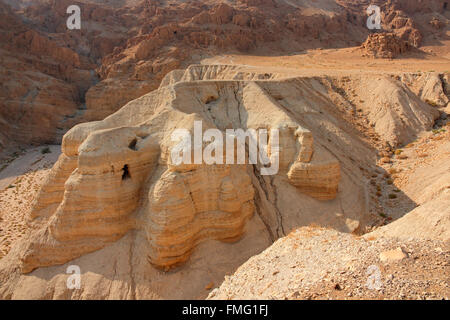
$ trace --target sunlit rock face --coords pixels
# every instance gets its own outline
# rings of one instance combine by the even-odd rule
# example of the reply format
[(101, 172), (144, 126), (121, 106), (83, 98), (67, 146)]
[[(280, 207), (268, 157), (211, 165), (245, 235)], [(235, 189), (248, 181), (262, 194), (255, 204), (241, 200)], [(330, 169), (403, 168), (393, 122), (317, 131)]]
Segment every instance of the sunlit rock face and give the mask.
[[(131, 230), (143, 230), (148, 242), (148, 262), (156, 266), (166, 268), (177, 265), (187, 260), (196, 246), (204, 240), (213, 239), (230, 242), (238, 240), (245, 231), (246, 222), (254, 215), (256, 203), (253, 177), (278, 176), (303, 193), (317, 199), (328, 200), (336, 197), (340, 176), (340, 162), (330, 153), (315, 144), (312, 132), (303, 127), (255, 80), (255, 74), (239, 74), (240, 80), (214, 80), (238, 75), (233, 69), (214, 66), (194, 66), (183, 73), (175, 72), (169, 75), (159, 89), (129, 103), (116, 113), (101, 121), (81, 124), (75, 127), (64, 136), (61, 156), (40, 193), (31, 216), (31, 221), (40, 221), (41, 226), (23, 256), (23, 271), (28, 272), (37, 267), (63, 263), (118, 240)], [(233, 147), (225, 146), (215, 151), (223, 154), (225, 160), (209, 163), (204, 159), (198, 163), (174, 163), (171, 155), (178, 142), (172, 134), (181, 128), (195, 135), (197, 124), (201, 124), (200, 134), (205, 135), (210, 128), (224, 134), (224, 143), (227, 131), (241, 129), (246, 132), (266, 132), (265, 144), (251, 147), (251, 139), (244, 137), (244, 163), (238, 163), (238, 138), (232, 140)], [(203, 139), (199, 145), (204, 155), (208, 142)], [(229, 150), (234, 154), (231, 163), (225, 161)], [(252, 162), (250, 154), (256, 150), (256, 162)], [(255, 142), (263, 142), (262, 138), (257, 136)], [(193, 144), (192, 155), (197, 153)], [(266, 163), (259, 162), (263, 155)]]

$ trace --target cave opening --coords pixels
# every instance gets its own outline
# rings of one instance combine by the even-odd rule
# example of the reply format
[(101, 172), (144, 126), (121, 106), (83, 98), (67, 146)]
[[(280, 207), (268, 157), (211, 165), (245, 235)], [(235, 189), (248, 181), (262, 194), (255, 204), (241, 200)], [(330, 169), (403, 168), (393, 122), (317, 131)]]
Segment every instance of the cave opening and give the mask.
[(123, 172), (122, 176), (122, 180), (125, 180), (131, 178), (131, 175), (130, 174), (128, 165), (127, 164), (125, 165), (124, 166), (122, 170)]
[(136, 151), (137, 149), (136, 147), (137, 141), (136, 137), (135, 139), (133, 139), (130, 143), (128, 147), (129, 147), (129, 149)]

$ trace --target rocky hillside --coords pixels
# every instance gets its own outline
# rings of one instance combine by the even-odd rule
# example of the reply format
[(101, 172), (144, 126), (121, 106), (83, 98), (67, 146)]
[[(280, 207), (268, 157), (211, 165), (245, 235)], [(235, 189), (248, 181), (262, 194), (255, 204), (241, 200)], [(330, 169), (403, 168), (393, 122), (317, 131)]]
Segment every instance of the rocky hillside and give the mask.
[[(60, 142), (62, 135), (76, 123), (101, 119), (116, 111), (126, 103), (155, 89), (167, 73), (222, 53), (248, 53), (268, 55), (288, 54), (311, 48), (339, 48), (360, 45), (370, 32), (365, 25), (367, 18), (365, 10), (369, 1), (335, 0), (253, 0), (223, 1), (201, 0), (195, 1), (131, 0), (127, 1), (61, 0), (17, 1), (1, 0), (0, 5), (1, 80), (0, 103), (0, 148), (14, 144)], [(396, 0), (386, 1), (370, 1), (380, 5), (384, 29), (394, 32), (399, 38), (416, 47), (443, 37), (448, 24), (448, 9), (444, 0), (421, 1), (417, 0)], [(82, 13), (82, 30), (66, 30), (67, 6), (80, 5)]]
[[(0, 291), (0, 299), (214, 299), (267, 298), (294, 299), (349, 298), (448, 299), (450, 207), (450, 137), (449, 8), (446, 0), (223, 0), (172, 1), (168, 0), (0, 0)], [(366, 9), (370, 3), (381, 6), (382, 31), (368, 31)], [(82, 10), (82, 30), (66, 30), (67, 6), (77, 4)], [(80, 269), (81, 287), (75, 290), (66, 285), (71, 265)], [(257, 137), (235, 147), (237, 129), (253, 131)], [(27, 144), (58, 144), (31, 148)]]
[(281, 300), (288, 299), (296, 300), (303, 299), (380, 299), (441, 300), (450, 298), (448, 261), (450, 257), (448, 242), (410, 238), (402, 241), (389, 238), (376, 238), (369, 235), (365, 239), (331, 230), (309, 227), (304, 227), (279, 240), (261, 254), (251, 258), (231, 276), (227, 276), (221, 286), (210, 293), (208, 299), (277, 299)]
[[(403, 215), (421, 203), (414, 191), (395, 189), (403, 180), (399, 172), (408, 168), (422, 168), (418, 156), (409, 155), (414, 162), (399, 168), (407, 158), (397, 159), (397, 148), (427, 131), (440, 147), (448, 137), (443, 127), (434, 133), (429, 130), (446, 122), (436, 119), (445, 114), (438, 100), (446, 98), (446, 76), (403, 74), (352, 74), (337, 76), (306, 76), (283, 73), (268, 73), (256, 67), (214, 65), (194, 65), (184, 70), (177, 70), (168, 74), (158, 89), (132, 101), (104, 120), (75, 125), (63, 138), (62, 153), (43, 183), (29, 210), (18, 219), (6, 214), (0, 225), (8, 231), (1, 241), (4, 256), (0, 261), (0, 297), (5, 298), (204, 298), (210, 289), (247, 260), (302, 226), (316, 225), (347, 233), (362, 234)], [(272, 152), (276, 147), (270, 138), (264, 155), (273, 163), (277, 161), (280, 169), (273, 175), (264, 175), (265, 166), (259, 164), (177, 164), (172, 157), (177, 143), (170, 138), (175, 129), (183, 128), (194, 134), (196, 121), (202, 121), (202, 131), (213, 128), (221, 134), (230, 128), (279, 130), (279, 156)], [(80, 266), (84, 285), (81, 290), (71, 291), (65, 286), (66, 268), (74, 264)], [(432, 207), (438, 211), (446, 205), (439, 198), (448, 195), (441, 181), (428, 189), (429, 195), (424, 201), (436, 201)], [(444, 208), (438, 230), (447, 230), (446, 223), (449, 212)], [(441, 171), (435, 173), (447, 181), (446, 166), (438, 166)], [(21, 237), (14, 236), (14, 225), (20, 225)], [(421, 224), (429, 230), (435, 220)], [(428, 104), (419, 97), (418, 93), (425, 94)], [(5, 196), (15, 192), (6, 188)]]

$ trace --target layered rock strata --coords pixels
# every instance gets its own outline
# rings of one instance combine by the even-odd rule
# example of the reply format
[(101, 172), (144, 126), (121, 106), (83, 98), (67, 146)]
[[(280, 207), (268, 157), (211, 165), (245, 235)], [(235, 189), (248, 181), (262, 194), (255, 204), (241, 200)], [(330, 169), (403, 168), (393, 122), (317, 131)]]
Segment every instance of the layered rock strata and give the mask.
[[(255, 193), (251, 177), (256, 171), (259, 176), (266, 168), (261, 163), (249, 165), (250, 140), (246, 141), (245, 163), (174, 163), (172, 156), (178, 141), (171, 139), (175, 129), (184, 128), (195, 136), (195, 124), (202, 123), (202, 135), (210, 128), (222, 133), (229, 129), (277, 131), (277, 141), (270, 135), (266, 148), (259, 146), (259, 152), (277, 166), (273, 174), (284, 178), (303, 193), (322, 200), (336, 198), (340, 176), (339, 162), (331, 153), (315, 145), (312, 133), (300, 125), (255, 81), (202, 81), (192, 80), (172, 83), (131, 102), (105, 120), (77, 125), (64, 136), (61, 156), (40, 192), (31, 215), (32, 222), (39, 218), (45, 227), (38, 229), (23, 256), (23, 271), (28, 272), (37, 267), (62, 263), (115, 241), (132, 229), (145, 230), (149, 244), (148, 258), (153, 265), (166, 268), (185, 261), (197, 244), (206, 239), (234, 241), (243, 234), (247, 220), (251, 218), (255, 210)], [(194, 67), (185, 73), (193, 75), (198, 67)], [(208, 146), (202, 142), (202, 149)]]

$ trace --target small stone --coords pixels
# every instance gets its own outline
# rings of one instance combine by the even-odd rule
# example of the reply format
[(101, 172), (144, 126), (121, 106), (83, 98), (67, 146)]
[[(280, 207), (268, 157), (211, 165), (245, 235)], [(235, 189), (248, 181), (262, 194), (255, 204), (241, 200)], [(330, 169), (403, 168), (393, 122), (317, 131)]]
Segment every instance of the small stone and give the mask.
[(441, 247), (437, 247), (433, 249), (436, 251), (434, 252), (440, 253), (438, 254), (443, 253), (443, 249)]
[(381, 262), (385, 262), (400, 261), (408, 257), (407, 253), (403, 251), (403, 249), (399, 247), (399, 248), (392, 250), (381, 252), (379, 257), (380, 257)]

